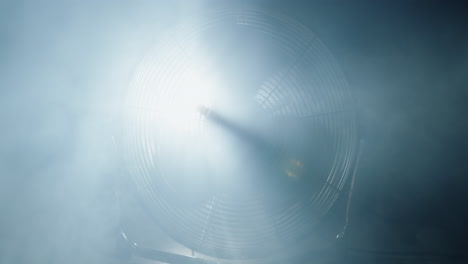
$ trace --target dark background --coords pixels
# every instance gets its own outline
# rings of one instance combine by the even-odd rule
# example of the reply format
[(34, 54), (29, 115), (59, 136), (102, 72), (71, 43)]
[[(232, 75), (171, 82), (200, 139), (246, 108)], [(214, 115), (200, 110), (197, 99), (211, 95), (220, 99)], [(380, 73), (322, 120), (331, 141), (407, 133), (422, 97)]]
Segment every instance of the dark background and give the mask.
[[(203, 8), (236, 4), (225, 1), (1, 1), (0, 6), (0, 103), (1, 107), (0, 172), (0, 263), (106, 263), (106, 254), (113, 246), (113, 233), (118, 224), (118, 208), (113, 199), (112, 179), (119, 170), (111, 140), (119, 114), (119, 101), (138, 62), (164, 29), (174, 26)], [(466, 245), (467, 228), (466, 189), (468, 181), (467, 142), (468, 57), (467, 4), (460, 1), (250, 1), (249, 5), (264, 7), (299, 20), (317, 33), (337, 58), (355, 92), (361, 112), (362, 135), (366, 142), (357, 178), (351, 214), (350, 241), (354, 248), (371, 249), (461, 253)]]

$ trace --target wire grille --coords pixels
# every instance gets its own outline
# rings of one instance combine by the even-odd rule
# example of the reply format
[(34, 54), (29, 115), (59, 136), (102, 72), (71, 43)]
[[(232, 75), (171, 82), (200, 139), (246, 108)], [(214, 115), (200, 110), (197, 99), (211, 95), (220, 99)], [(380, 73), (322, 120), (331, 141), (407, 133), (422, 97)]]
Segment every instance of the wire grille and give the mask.
[[(146, 206), (162, 227), (179, 242), (196, 251), (216, 257), (241, 259), (262, 257), (281, 248), (294, 247), (305, 237), (314, 236), (314, 228), (335, 202), (343, 188), (356, 151), (356, 113), (350, 90), (340, 68), (321, 40), (301, 24), (289, 18), (258, 10), (218, 10), (173, 31), (164, 38), (150, 51), (136, 71), (126, 99), (124, 144), (125, 162)], [(164, 111), (162, 107), (180, 99), (184, 90), (178, 89), (178, 82), (187, 71), (194, 68), (198, 50), (203, 43), (200, 39), (211, 29), (235, 28), (239, 37), (245, 29), (268, 39), (281, 53), (287, 63), (263, 80), (260, 87), (256, 87), (252, 96), (257, 105), (266, 112), (279, 141), (278, 145), (287, 161), (284, 166), (297, 169), (305, 163), (312, 169), (307, 172), (314, 175), (299, 183), (279, 182), (286, 190), (283, 194), (279, 188), (274, 190), (275, 196), (286, 196), (278, 201), (254, 192), (248, 195), (236, 195), (204, 186), (192, 186), (178, 187), (170, 182), (176, 172), (190, 176), (191, 171), (199, 171), (197, 159), (180, 153), (194, 152), (201, 156), (210, 137), (206, 138), (206, 117), (200, 114), (181, 131), (167, 131), (159, 125)], [(189, 204), (180, 201), (185, 191), (197, 193)], [(294, 182), (298, 172), (291, 169), (285, 178)]]

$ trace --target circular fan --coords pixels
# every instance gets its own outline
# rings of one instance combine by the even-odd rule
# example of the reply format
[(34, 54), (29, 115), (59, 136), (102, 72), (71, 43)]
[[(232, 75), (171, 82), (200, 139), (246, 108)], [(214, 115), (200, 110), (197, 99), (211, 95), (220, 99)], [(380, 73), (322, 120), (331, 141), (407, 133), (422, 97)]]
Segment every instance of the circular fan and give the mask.
[(126, 99), (124, 144), (125, 162), (147, 208), (162, 227), (177, 241), (198, 252), (216, 257), (242, 259), (261, 257), (283, 248), (291, 248), (314, 237), (314, 229), (338, 198), (342, 190), (356, 150), (356, 113), (349, 88), (339, 67), (321, 40), (301, 24), (288, 18), (257, 10), (230, 10), (210, 13), (166, 35), (144, 59), (136, 71)]

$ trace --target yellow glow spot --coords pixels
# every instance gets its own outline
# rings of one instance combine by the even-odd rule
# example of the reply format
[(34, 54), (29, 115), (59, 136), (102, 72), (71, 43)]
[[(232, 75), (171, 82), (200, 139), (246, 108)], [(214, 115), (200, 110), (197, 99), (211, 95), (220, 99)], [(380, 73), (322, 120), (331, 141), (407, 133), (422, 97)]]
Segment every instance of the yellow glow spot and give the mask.
[(286, 173), (288, 177), (296, 179), (300, 178), (297, 176), (299, 175), (297, 175), (291, 171), (290, 170), (286, 170)]

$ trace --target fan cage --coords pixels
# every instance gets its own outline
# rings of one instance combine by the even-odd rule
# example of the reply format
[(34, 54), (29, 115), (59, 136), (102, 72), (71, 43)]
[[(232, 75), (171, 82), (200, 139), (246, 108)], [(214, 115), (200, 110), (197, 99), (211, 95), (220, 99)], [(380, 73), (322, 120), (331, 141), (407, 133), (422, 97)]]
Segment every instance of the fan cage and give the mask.
[[(310, 240), (314, 235), (314, 229), (340, 196), (353, 163), (357, 146), (355, 105), (349, 87), (339, 66), (323, 42), (303, 25), (289, 18), (266, 11), (241, 9), (237, 10), (218, 10), (186, 24), (167, 35), (148, 54), (137, 69), (127, 94), (125, 107), (123, 144), (125, 156), (125, 163), (145, 206), (161, 226), (175, 240), (193, 250), (210, 256), (234, 259), (247, 259), (263, 257), (283, 248), (292, 248), (305, 241), (315, 241), (319, 246), (320, 240)], [(251, 28), (274, 39), (291, 61), (284, 69), (265, 81), (256, 94), (255, 100), (282, 124), (312, 123), (325, 128), (328, 137), (326, 143), (332, 154), (324, 173), (324, 177), (320, 179), (321, 187), (307, 198), (279, 211), (272, 212), (265, 210), (265, 205), (261, 200), (255, 199), (241, 201), (220, 195), (213, 195), (201, 203), (190, 207), (179, 206), (165, 195), (170, 191), (164, 179), (164, 164), (159, 164), (158, 160), (162, 155), (157, 121), (158, 111), (155, 107), (163, 100), (177, 100), (177, 90), (170, 90), (187, 68), (191, 67), (191, 55), (197, 48), (197, 39), (204, 30), (227, 24)], [(197, 124), (203, 126), (203, 119)]]

